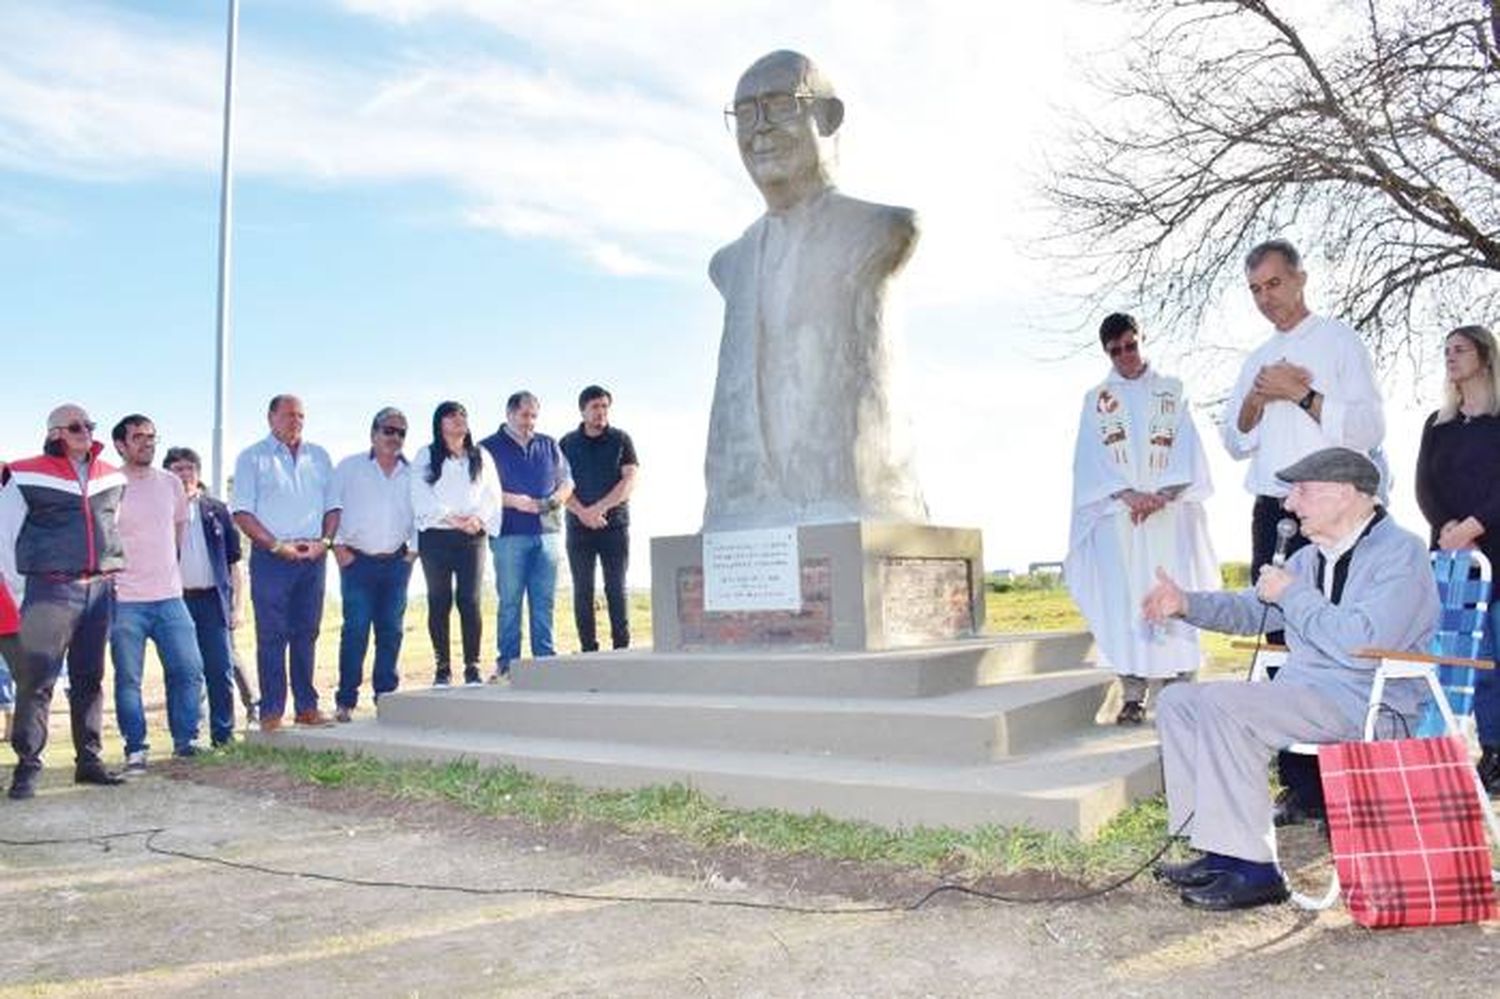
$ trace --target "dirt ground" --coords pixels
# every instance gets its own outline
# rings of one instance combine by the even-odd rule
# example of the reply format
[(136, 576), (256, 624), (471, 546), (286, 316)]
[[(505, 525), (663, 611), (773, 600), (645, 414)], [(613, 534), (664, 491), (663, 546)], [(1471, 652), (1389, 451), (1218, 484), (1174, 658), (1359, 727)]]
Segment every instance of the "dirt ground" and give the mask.
[[(1099, 900), (1072, 904), (1004, 905), (945, 895), (918, 912), (815, 916), (774, 910), (558, 897), (528, 892), (483, 895), (350, 885), (232, 868), (149, 852), (145, 834), (98, 842), (0, 847), (0, 996), (445, 996), (1128, 996), (1225, 994), (1367, 996), (1500, 995), (1496, 926), (1373, 933), (1353, 925), (1341, 911), (1313, 917), (1285, 907), (1228, 915), (1197, 915), (1145, 879)], [(356, 791), (303, 786), (280, 774), (246, 768), (183, 764), (160, 768), (120, 789), (75, 788), (65, 768), (49, 768), (41, 796), (30, 802), (0, 801), (0, 839), (65, 839), (161, 826), (151, 846), (282, 870), (477, 888), (542, 888), (585, 894), (831, 907), (910, 902), (933, 883), (913, 872), (730, 850), (702, 851), (662, 837), (636, 837), (590, 827), (541, 827)], [(1021, 878), (991, 888), (1034, 896), (1070, 887)]]

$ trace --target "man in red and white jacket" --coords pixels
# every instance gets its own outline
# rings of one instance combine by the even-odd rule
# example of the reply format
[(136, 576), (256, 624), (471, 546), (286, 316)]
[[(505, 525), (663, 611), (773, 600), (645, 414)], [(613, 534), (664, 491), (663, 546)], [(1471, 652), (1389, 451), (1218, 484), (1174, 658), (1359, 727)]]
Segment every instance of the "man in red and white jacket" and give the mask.
[(117, 512), (126, 481), (121, 471), (97, 458), (103, 446), (93, 441), (94, 424), (82, 407), (66, 403), (49, 414), (44, 455), (11, 463), (0, 476), (0, 571), (13, 592), (23, 592), (20, 628), (22, 653), (14, 667), (17, 695), (11, 743), (18, 759), (8, 797), (19, 800), (34, 796), (47, 740), (50, 703), (54, 687), (65, 661), (68, 669), (70, 713), (75, 755), (75, 783), (109, 786), (123, 781), (106, 770), (101, 759), (104, 656), (114, 599), (114, 575), (125, 563), (116, 523)]

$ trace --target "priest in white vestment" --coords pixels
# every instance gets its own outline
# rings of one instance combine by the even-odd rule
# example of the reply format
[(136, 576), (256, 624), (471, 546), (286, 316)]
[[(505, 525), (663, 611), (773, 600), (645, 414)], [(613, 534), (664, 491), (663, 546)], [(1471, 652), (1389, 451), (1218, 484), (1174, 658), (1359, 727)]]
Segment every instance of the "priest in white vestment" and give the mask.
[(1142, 600), (1154, 583), (1158, 566), (1192, 590), (1220, 589), (1220, 578), (1201, 503), (1213, 492), (1207, 461), (1179, 380), (1153, 371), (1141, 351), (1139, 329), (1133, 317), (1115, 312), (1101, 324), (1100, 340), (1113, 365), (1106, 380), (1085, 394), (1074, 454), (1074, 488), (1069, 550), (1064, 567), (1065, 583), (1093, 632), (1099, 653), (1098, 665), (1120, 675), (1124, 702), (1117, 720), (1121, 725), (1142, 723), (1149, 681), (1189, 679), (1202, 663), (1197, 630), (1179, 620), (1148, 625), (1141, 613)]

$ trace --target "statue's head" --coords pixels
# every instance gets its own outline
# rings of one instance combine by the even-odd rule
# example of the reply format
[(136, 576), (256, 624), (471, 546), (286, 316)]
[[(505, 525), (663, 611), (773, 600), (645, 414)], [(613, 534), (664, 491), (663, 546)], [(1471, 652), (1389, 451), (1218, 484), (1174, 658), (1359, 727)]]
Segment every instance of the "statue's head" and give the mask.
[(830, 82), (806, 56), (782, 49), (759, 58), (739, 79), (731, 109), (737, 144), (745, 167), (772, 209), (791, 207), (828, 186), (836, 153), (835, 135), (843, 119), (844, 109)]

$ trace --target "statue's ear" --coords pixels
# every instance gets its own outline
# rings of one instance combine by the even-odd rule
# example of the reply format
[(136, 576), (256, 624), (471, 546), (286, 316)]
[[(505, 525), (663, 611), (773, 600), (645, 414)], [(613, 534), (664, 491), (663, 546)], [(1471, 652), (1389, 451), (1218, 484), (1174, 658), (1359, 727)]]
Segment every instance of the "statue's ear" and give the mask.
[(813, 115), (818, 127), (819, 134), (825, 138), (834, 134), (841, 125), (844, 115), (844, 106), (841, 100), (836, 97), (818, 98), (813, 107)]

